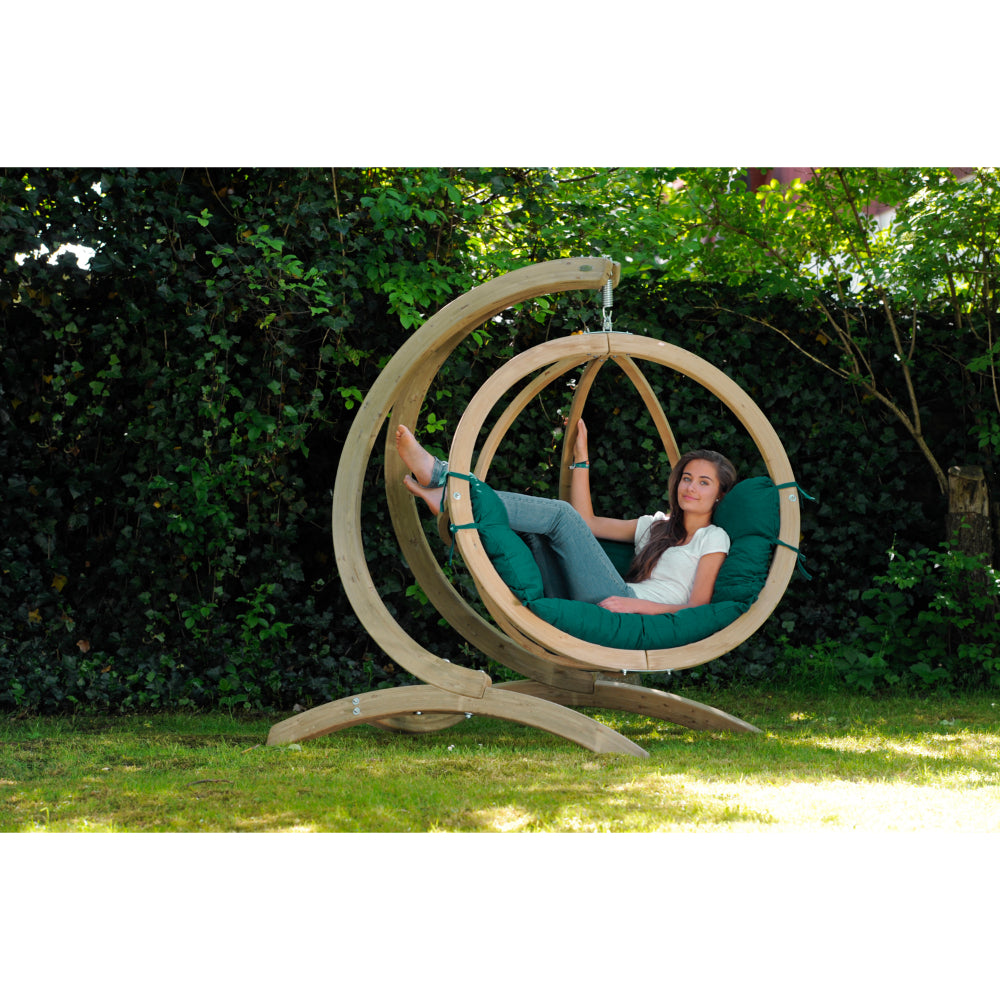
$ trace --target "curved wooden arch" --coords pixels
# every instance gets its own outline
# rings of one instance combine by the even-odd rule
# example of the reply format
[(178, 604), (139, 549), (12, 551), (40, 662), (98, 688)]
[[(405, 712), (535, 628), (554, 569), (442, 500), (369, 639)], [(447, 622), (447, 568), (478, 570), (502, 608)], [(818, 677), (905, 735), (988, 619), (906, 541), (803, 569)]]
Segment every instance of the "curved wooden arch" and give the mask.
[[(485, 605), (507, 632), (484, 620), (446, 579), (429, 545), (415, 501), (402, 484), (406, 471), (394, 448), (394, 428), (398, 422), (413, 427), (435, 376), (464, 337), (507, 307), (541, 295), (617, 285), (620, 267), (606, 258), (569, 258), (529, 266), (478, 286), (447, 305), (412, 335), (386, 366), (360, 406), (342, 452), (331, 506), (334, 545), (341, 582), (362, 625), (395, 661), (424, 683), (385, 692), (372, 692), (321, 706), (271, 727), (268, 744), (307, 739), (365, 722), (407, 731), (426, 731), (452, 724), (458, 713), (492, 715), (555, 732), (595, 752), (622, 752), (645, 756), (645, 750), (570, 707), (584, 705), (639, 711), (691, 727), (757, 731), (751, 725), (712, 708), (652, 690), (619, 683), (606, 675), (641, 669), (676, 669), (709, 658), (735, 645), (742, 630), (731, 631), (726, 641), (703, 647), (696, 661), (661, 661), (655, 652), (617, 650), (597, 663), (583, 657), (591, 651), (578, 644), (560, 651), (563, 640), (541, 631), (509, 605), (509, 590), (492, 578), (482, 594)], [(446, 661), (424, 649), (404, 631), (379, 598), (363, 553), (361, 498), (365, 472), (379, 433), (391, 414), (385, 446), (386, 492), (390, 515), (403, 555), (431, 602), (463, 637), (492, 658), (531, 679), (493, 688), (488, 674)], [(643, 357), (641, 339), (613, 333), (578, 338), (573, 351), (545, 346), (550, 367), (510, 405), (489, 436), (477, 467), (484, 475), (499, 443), (524, 405), (549, 382), (574, 366), (579, 346), (598, 346), (589, 381), (608, 357), (615, 360), (641, 392), (671, 461), (676, 461), (676, 445), (665, 414), (629, 355)], [(777, 437), (746, 395), (727, 391), (730, 408), (772, 456)], [(452, 446), (452, 469), (469, 472), (474, 441), (483, 423), (464, 418)], [(777, 557), (768, 580), (768, 605), (780, 597), (795, 562)], [(496, 571), (474, 551), (479, 537), (474, 531), (458, 533), (464, 556), (483, 577)], [(696, 379), (707, 370), (697, 359), (689, 364)], [(783, 505), (782, 538), (793, 533)], [(775, 462), (772, 474), (791, 483), (792, 475), (781, 476), (782, 462)], [(719, 374), (713, 370), (705, 384), (714, 392)], [(477, 395), (477, 411), (486, 404), (485, 385)], [(648, 347), (652, 361), (668, 356)]]

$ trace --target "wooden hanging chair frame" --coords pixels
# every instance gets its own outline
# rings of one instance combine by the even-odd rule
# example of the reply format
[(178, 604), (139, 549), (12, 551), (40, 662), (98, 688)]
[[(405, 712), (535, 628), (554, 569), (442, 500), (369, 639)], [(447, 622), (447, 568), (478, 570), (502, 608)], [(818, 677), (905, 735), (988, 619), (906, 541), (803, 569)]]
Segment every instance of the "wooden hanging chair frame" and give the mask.
[[(657, 362), (696, 380), (727, 405), (753, 439), (780, 494), (779, 538), (765, 586), (750, 609), (729, 626), (702, 641), (666, 650), (620, 650), (588, 643), (555, 629), (522, 606), (496, 573), (474, 528), (456, 533), (457, 546), (495, 625), (477, 613), (447, 579), (428, 541), (417, 502), (401, 483), (407, 471), (396, 451), (393, 434), (397, 424), (414, 427), (435, 376), (463, 338), (506, 308), (541, 295), (618, 285), (620, 266), (605, 258), (565, 258), (522, 268), (476, 287), (443, 308), (414, 333), (384, 369), (362, 403), (343, 448), (332, 504), (333, 539), (340, 579), (362, 625), (394, 661), (424, 683), (363, 693), (312, 709), (272, 726), (268, 744), (302, 741), (365, 722), (395, 731), (428, 732), (477, 714), (516, 721), (557, 734), (595, 752), (619, 752), (646, 757), (646, 752), (616, 731), (574, 710), (580, 706), (603, 707), (665, 719), (691, 728), (755, 732), (754, 726), (719, 710), (669, 693), (623, 682), (626, 672), (679, 670), (717, 658), (743, 642), (766, 621), (782, 597), (795, 566), (799, 534), (798, 493), (788, 459), (776, 433), (751, 398), (726, 375), (697, 356), (665, 342), (611, 331), (560, 338), (523, 352), (496, 371), (476, 393), (455, 430), (449, 457), (450, 470), (484, 479), (504, 435), (527, 404), (551, 382), (584, 363), (568, 419), (574, 429), (598, 370), (610, 359), (627, 375), (648, 408), (671, 466), (680, 456), (668, 419), (633, 358)], [(406, 633), (380, 599), (364, 556), (360, 513), (364, 476), (379, 433), (391, 413), (385, 444), (386, 492), (390, 516), (404, 557), (429, 600), (467, 642), (528, 679), (494, 685), (486, 672), (448, 662), (425, 649)], [(469, 492), (460, 479), (448, 479), (447, 511), (456, 524), (473, 522)], [(502, 413), (481, 447), (474, 471), (471, 459), (485, 421), (506, 392), (541, 369)], [(572, 453), (573, 433), (565, 437), (559, 495), (568, 496), (567, 460)]]

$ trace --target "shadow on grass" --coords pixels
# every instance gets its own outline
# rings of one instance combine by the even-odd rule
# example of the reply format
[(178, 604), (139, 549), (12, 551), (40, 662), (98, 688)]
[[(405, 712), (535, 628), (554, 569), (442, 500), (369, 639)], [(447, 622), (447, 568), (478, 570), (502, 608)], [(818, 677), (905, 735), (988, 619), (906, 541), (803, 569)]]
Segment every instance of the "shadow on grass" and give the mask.
[(762, 727), (761, 735), (693, 732), (660, 721), (611, 713), (592, 713), (647, 749), (649, 759), (593, 754), (547, 733), (478, 716), (448, 730), (417, 735), (393, 734), (364, 725), (305, 743), (274, 747), (264, 745), (272, 719), (199, 716), (30, 721), (0, 727), (0, 830), (268, 831), (395, 832), (418, 831), (636, 831), (855, 826), (853, 809), (870, 824), (909, 822), (915, 808), (930, 810), (928, 822), (943, 823), (945, 815), (983, 829), (1000, 810), (1000, 723), (990, 697), (943, 704), (921, 700), (807, 699), (753, 694), (719, 706)]

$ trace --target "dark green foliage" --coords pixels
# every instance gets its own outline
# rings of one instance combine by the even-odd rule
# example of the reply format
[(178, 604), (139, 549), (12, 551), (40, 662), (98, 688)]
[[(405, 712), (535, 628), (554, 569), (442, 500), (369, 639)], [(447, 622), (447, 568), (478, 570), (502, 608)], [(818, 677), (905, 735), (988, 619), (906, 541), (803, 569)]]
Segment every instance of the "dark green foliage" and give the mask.
[[(333, 576), (327, 508), (340, 448), (357, 401), (413, 325), (468, 287), (470, 277), (451, 262), (463, 239), (451, 230), (481, 213), (478, 203), (464, 201), (444, 170), (394, 177), (379, 171), (6, 171), (0, 180), (3, 350), (1, 458), (8, 473), (0, 514), (4, 528), (0, 702), (53, 709), (64, 698), (126, 706), (122, 687), (151, 703), (259, 703), (330, 696), (376, 668)], [(269, 665), (247, 641), (240, 614), (270, 586), (273, 658)], [(99, 683), (73, 681), (25, 684), (34, 662), (57, 675), (93, 659)], [(87, 271), (77, 267), (72, 252), (50, 264), (48, 252), (67, 243), (96, 249)], [(131, 664), (122, 686), (113, 683), (121, 663)]]
[[(537, 260), (589, 249), (547, 246), (542, 229), (555, 189), (542, 171), (214, 170), (0, 172), (0, 454), (6, 481), (0, 502), (0, 709), (305, 706), (358, 690), (408, 681), (360, 628), (337, 580), (330, 537), (330, 493), (354, 409), (383, 366), (420, 322), (474, 283), (532, 261), (518, 240), (525, 233)], [(781, 434), (800, 484), (817, 502), (803, 501), (803, 550), (814, 581), (794, 581), (776, 616), (740, 650), (691, 676), (707, 679), (765, 673), (782, 641), (807, 644), (857, 635), (860, 596), (885, 568), (887, 550), (938, 543), (945, 505), (909, 437), (849, 384), (826, 380), (779, 338), (739, 315), (753, 298), (740, 289), (661, 282), (648, 267), (616, 292), (615, 327), (676, 342), (723, 369), (754, 397)], [(418, 433), (441, 454), (472, 393), (501, 362), (538, 342), (600, 324), (600, 295), (576, 294), (511, 310), (468, 338), (434, 384)], [(631, 515), (663, 506), (667, 468), (642, 402), (611, 364), (600, 375), (588, 409), (595, 501), (605, 513)], [(462, 663), (485, 667), (426, 603), (398, 555), (382, 496), (379, 443), (371, 461), (364, 504), (365, 548), (381, 595), (403, 627), (429, 649)], [(568, 376), (526, 410), (495, 460), (489, 481), (502, 489), (555, 491), (563, 418), (572, 395)], [(711, 446), (732, 456), (744, 477), (764, 472), (753, 445), (718, 400), (677, 374), (646, 364), (643, 370), (665, 402), (681, 447)], [(965, 446), (977, 402), (945, 364), (915, 368), (937, 453), (988, 463)], [(789, 303), (771, 301), (769, 317), (802, 330), (812, 321)], [(950, 348), (947, 323), (928, 316), (923, 333), (943, 355)], [(67, 243), (96, 251), (85, 271), (69, 252), (50, 263), (50, 252)], [(455, 580), (475, 599), (458, 566)], [(481, 241), (492, 246), (487, 271)]]
[(961, 552), (954, 544), (909, 551), (906, 555), (893, 549), (888, 571), (874, 578), (875, 586), (863, 593), (864, 613), (860, 619), (861, 641), (859, 648), (844, 650), (845, 678), (851, 683), (865, 689), (901, 684), (916, 677), (927, 686), (972, 688), (985, 684), (1000, 686), (1000, 620), (997, 613), (1000, 602), (1000, 575), (981, 558)]

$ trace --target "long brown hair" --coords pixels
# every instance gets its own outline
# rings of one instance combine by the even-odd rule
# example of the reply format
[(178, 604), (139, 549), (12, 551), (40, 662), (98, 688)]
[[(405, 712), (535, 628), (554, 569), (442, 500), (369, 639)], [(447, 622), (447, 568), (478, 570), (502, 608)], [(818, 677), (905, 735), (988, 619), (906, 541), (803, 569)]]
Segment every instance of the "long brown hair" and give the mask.
[(687, 465), (694, 460), (708, 461), (715, 467), (719, 483), (719, 501), (736, 483), (737, 475), (733, 464), (720, 453), (705, 449), (698, 449), (684, 454), (671, 472), (668, 483), (670, 514), (668, 519), (654, 522), (649, 531), (648, 541), (634, 557), (625, 578), (629, 582), (639, 582), (649, 578), (656, 564), (667, 549), (683, 543), (686, 536), (685, 518), (678, 499), (678, 490), (681, 477)]

